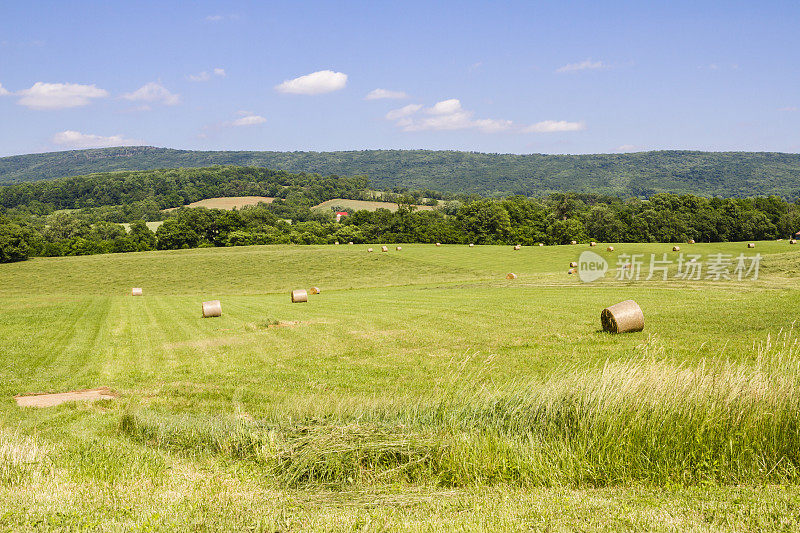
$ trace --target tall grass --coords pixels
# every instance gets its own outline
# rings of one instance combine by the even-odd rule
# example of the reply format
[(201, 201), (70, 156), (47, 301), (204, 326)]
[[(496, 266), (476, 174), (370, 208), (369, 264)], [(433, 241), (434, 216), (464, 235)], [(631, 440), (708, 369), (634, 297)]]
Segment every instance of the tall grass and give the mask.
[(35, 474), (50, 471), (49, 450), (32, 437), (19, 435), (11, 430), (0, 428), (0, 485), (19, 485)]
[(150, 412), (127, 413), (120, 422), (122, 431), (139, 440), (180, 452), (221, 454), (262, 464), (282, 485), (404, 482), (459, 486), (500, 483), (532, 485), (608, 486), (632, 483), (676, 485), (798, 482), (800, 478), (800, 365), (797, 340), (790, 330), (755, 346), (749, 362), (733, 362), (720, 358), (689, 366), (667, 360), (658, 342), (651, 339), (630, 360), (608, 362), (600, 368), (576, 368), (540, 382), (493, 389), (480, 383), (480, 378), (459, 376), (435, 397), (414, 403), (368, 406), (352, 412), (333, 410), (325, 417), (298, 421), (268, 420), (256, 422), (229, 418), (170, 417)]

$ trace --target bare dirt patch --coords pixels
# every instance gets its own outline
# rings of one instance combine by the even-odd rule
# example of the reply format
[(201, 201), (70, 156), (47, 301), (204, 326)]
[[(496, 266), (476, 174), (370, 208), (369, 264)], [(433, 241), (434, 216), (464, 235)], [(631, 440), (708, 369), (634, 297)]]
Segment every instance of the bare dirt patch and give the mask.
[(63, 403), (74, 401), (92, 401), (117, 398), (119, 395), (106, 386), (94, 389), (89, 389), (65, 392), (61, 393), (48, 393), (21, 395), (14, 396), (19, 407), (36, 407), (40, 408), (57, 406)]

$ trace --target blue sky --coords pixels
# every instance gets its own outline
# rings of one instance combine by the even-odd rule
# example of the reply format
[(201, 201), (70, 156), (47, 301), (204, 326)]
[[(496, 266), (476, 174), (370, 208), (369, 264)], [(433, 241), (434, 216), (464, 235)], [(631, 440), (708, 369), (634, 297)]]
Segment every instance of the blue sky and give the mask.
[(662, 149), (800, 151), (800, 2), (594, 2), (113, 2), (40, 2), (19, 0), (0, 3), (0, 155), (130, 144), (209, 150), (343, 150), (389, 148), (450, 149), (508, 153), (600, 153)]

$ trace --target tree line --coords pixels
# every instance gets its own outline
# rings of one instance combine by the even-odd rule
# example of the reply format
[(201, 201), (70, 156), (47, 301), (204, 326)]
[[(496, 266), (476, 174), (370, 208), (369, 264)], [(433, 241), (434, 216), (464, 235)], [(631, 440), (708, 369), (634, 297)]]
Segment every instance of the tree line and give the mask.
[[(681, 242), (690, 239), (700, 242), (763, 240), (789, 237), (800, 230), (800, 202), (789, 202), (776, 196), (741, 199), (708, 198), (691, 195), (657, 194), (646, 200), (587, 194), (555, 194), (540, 199), (516, 196), (499, 199), (465, 198), (441, 203), (439, 208), (429, 211), (416, 210), (410, 202), (421, 195), (395, 195), (402, 202), (399, 210), (354, 211), (337, 224), (333, 211), (311, 210), (311, 206), (327, 193), (314, 193), (310, 198), (300, 191), (272, 202), (230, 211), (200, 208), (181, 208), (168, 214), (162, 225), (153, 233), (143, 221), (132, 222), (129, 233), (119, 224), (103, 218), (102, 210), (87, 208), (73, 212), (56, 211), (43, 216), (13, 207), (0, 216), (0, 262), (18, 261), (31, 256), (81, 255), (167, 249), (275, 244), (388, 243), (524, 244), (567, 244), (572, 241), (631, 242)], [(364, 193), (364, 189), (353, 189), (353, 195)]]

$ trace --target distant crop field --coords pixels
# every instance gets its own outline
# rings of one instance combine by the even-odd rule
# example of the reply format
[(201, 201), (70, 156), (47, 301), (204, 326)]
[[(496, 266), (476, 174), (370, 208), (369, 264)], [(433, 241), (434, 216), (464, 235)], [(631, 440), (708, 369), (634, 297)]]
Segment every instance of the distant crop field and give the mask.
[[(781, 242), (706, 244), (613, 244), (532, 247), (407, 244), (381, 252), (381, 245), (252, 246), (34, 259), (0, 266), (0, 339), (0, 530), (287, 531), (484, 531), (548, 530), (541, 524), (558, 524), (557, 531), (798, 531), (800, 520), (800, 345), (793, 327), (800, 314), (800, 248)], [(567, 270), (589, 250), (613, 270), (619, 257), (671, 262), (667, 279), (616, 280), (614, 274), (586, 283)], [(724, 258), (760, 254), (759, 279), (675, 279), (680, 254)], [(632, 298), (645, 314), (643, 332), (613, 335), (601, 331), (601, 309)], [(117, 398), (39, 408), (17, 406), (15, 395), (77, 391), (108, 387)], [(222, 316), (202, 319), (201, 302), (220, 300)], [(290, 290), (321, 288), (304, 303), (291, 304)], [(143, 296), (131, 296), (131, 287), (142, 287)]]
[[(235, 208), (241, 208), (247, 206), (255, 205), (259, 203), (270, 203), (274, 201), (274, 197), (249, 196), (243, 196), (239, 197), (223, 197), (206, 199), (188, 204), (183, 207), (203, 207), (211, 209), (218, 209), (231, 210)], [(164, 211), (172, 211), (180, 208), (169, 208)]]
[[(155, 232), (162, 225), (164, 221), (154, 221), (152, 222), (146, 222), (146, 226), (152, 231)], [(129, 223), (121, 223), (126, 232), (130, 232), (130, 228), (131, 224)]]
[[(378, 209), (387, 209), (393, 212), (397, 211), (400, 207), (397, 203), (374, 201), (370, 201), (343, 199), (333, 199), (321, 203), (313, 207), (313, 209), (329, 209), (338, 207), (355, 211), (360, 210), (374, 211)], [(414, 208), (421, 210), (431, 210), (436, 208), (429, 206), (419, 205)]]

